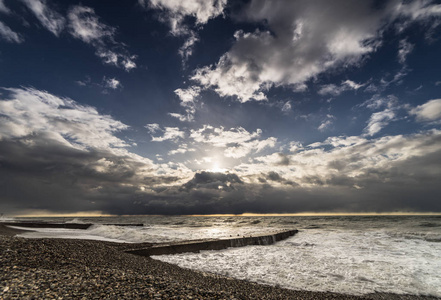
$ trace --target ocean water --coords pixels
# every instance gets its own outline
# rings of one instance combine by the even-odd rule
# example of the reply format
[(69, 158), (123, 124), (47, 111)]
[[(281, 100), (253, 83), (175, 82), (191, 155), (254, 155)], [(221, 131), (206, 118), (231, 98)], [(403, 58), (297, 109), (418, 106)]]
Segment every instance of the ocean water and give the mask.
[[(50, 237), (98, 239), (122, 242), (151, 242), (155, 243), (213, 238), (225, 238), (265, 234), (291, 229), (301, 230), (298, 234), (286, 240), (267, 246), (251, 246), (214, 251), (156, 256), (152, 258), (178, 265), (182, 267), (297, 290), (328, 291), (359, 295), (377, 292), (383, 292), (403, 294), (441, 296), (441, 216), (377, 216), (311, 217), (179, 217), (145, 216), (141, 217), (71, 218), (55, 218), (43, 220), (54, 222), (79, 222), (96, 224), (87, 230), (43, 229), (21, 235), (29, 238)], [(123, 227), (102, 225), (109, 223), (144, 223), (143, 227)]]

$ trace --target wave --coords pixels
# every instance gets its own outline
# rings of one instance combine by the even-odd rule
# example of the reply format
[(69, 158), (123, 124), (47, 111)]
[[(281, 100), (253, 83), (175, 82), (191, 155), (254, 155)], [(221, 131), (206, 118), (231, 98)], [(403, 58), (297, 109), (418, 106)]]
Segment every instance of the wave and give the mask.
[(17, 219), (13, 217), (7, 217), (2, 215), (1, 217), (0, 215), (0, 222), (9, 222), (13, 221), (11, 222), (17, 221)]
[(85, 222), (79, 218), (73, 218), (72, 220), (68, 220), (64, 222), (69, 224), (71, 223), (78, 224), (86, 224), (86, 222)]
[(427, 222), (422, 222), (424, 223), (420, 223), (419, 226), (422, 227), (441, 227), (441, 224), (437, 223)]

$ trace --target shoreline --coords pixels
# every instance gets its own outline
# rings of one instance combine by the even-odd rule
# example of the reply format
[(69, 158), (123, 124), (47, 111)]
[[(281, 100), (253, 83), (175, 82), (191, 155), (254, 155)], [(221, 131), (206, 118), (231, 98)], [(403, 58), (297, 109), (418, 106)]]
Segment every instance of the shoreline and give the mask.
[(13, 228), (10, 227), (0, 223), (0, 236), (8, 236), (12, 237), (18, 234), (23, 233), (28, 231), (26, 230), (24, 230)]
[(324, 292), (296, 291), (234, 279), (218, 275), (183, 269), (175, 265), (162, 262), (146, 257), (125, 253), (127, 248), (152, 246), (148, 243), (138, 244), (125, 244), (88, 240), (60, 239), (28, 239), (13, 236), (21, 231), (0, 225), (0, 284), (0, 299), (14, 299), (64, 297), (70, 298), (141, 299), (376, 299), (438, 299), (433, 297), (423, 296), (380, 294), (357, 296)]

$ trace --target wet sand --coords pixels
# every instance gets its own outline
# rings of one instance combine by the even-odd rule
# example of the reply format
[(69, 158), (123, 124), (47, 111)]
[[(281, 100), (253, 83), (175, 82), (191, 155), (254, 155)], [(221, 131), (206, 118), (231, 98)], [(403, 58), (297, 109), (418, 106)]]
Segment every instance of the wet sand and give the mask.
[(404, 299), (436, 299), (430, 297), (377, 294), (362, 296), (354, 296), (323, 292), (294, 291), (271, 286), (261, 285), (245, 281), (184, 269), (146, 257), (125, 253), (125, 249), (148, 246), (148, 243), (136, 245), (132, 244), (122, 244), (98, 241), (58, 239), (25, 239), (12, 236), (22, 231), (0, 225), (0, 299), (49, 299), (53, 298), (86, 299)]

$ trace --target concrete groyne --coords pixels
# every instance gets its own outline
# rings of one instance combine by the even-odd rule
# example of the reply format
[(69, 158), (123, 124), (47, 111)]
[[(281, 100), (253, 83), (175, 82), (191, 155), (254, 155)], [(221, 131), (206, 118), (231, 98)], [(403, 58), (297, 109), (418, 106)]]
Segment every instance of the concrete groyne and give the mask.
[(269, 245), (288, 238), (296, 234), (299, 230), (290, 230), (269, 235), (265, 235), (252, 237), (246, 237), (227, 239), (214, 240), (192, 241), (180, 243), (163, 244), (141, 249), (126, 250), (127, 253), (144, 256), (158, 255), (175, 254), (189, 252), (198, 252), (204, 250), (220, 250), (232, 247), (240, 247), (252, 245)]
[(1, 224), (8, 226), (24, 227), (31, 228), (53, 228), (76, 229), (87, 229), (92, 226), (94, 225), (117, 226), (143, 226), (143, 224), (106, 224), (76, 223), (55, 223), (35, 222), (2, 222)]

